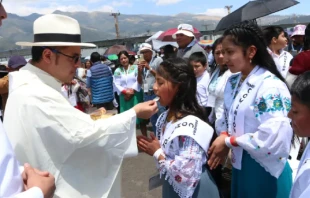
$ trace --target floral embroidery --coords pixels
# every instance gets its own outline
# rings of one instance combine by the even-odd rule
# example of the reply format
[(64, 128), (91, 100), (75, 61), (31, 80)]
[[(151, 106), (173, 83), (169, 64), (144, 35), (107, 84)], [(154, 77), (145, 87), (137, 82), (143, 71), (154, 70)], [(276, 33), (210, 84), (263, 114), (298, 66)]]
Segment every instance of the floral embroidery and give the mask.
[(264, 80), (270, 78), (272, 76), (270, 75), (269, 75), (265, 77)]
[(288, 98), (284, 98), (284, 105), (280, 94), (270, 94), (266, 96), (268, 97), (261, 97), (255, 100), (255, 104), (254, 107), (255, 116), (258, 117), (264, 113), (269, 112), (282, 111), (290, 109), (290, 102)]
[(284, 106), (287, 112), (289, 112), (291, 109), (291, 99), (286, 97), (283, 98), (284, 104)]
[(269, 157), (271, 154), (271, 152), (268, 152), (266, 155), (266, 157)]
[(182, 182), (182, 177), (178, 175), (174, 177), (176, 178), (175, 179), (178, 183)]
[(232, 77), (230, 80), (232, 90), (234, 90), (235, 89), (238, 82), (238, 79), (239, 75), (235, 75), (237, 76)]

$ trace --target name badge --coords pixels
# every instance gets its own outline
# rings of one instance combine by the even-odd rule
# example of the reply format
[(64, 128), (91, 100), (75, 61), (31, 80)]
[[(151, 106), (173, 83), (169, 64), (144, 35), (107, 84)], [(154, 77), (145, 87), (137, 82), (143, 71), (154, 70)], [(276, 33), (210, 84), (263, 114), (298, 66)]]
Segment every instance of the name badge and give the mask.
[(144, 83), (143, 85), (143, 89), (146, 94), (149, 90), (149, 86), (148, 83)]
[(149, 191), (150, 191), (163, 185), (164, 181), (164, 179), (162, 178), (160, 178), (160, 174), (156, 174), (156, 175), (150, 177), (149, 182)]

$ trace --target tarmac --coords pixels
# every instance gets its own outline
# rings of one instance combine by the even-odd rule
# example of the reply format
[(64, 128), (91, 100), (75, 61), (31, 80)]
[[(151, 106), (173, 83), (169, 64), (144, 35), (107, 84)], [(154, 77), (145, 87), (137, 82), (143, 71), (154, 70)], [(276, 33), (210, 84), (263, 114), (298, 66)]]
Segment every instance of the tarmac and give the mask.
[[(142, 152), (140, 152), (137, 157), (130, 158), (124, 159), (122, 167), (122, 198), (160, 198), (162, 193), (161, 187), (149, 191), (149, 178), (154, 175), (157, 171), (154, 158)], [(141, 135), (140, 130), (137, 130), (137, 135)]]

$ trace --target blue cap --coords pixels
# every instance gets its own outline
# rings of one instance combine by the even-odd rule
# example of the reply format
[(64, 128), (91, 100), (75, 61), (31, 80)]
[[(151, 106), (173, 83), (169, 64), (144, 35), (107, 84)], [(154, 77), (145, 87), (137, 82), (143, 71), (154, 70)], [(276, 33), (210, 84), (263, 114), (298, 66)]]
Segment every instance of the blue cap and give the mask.
[(27, 62), (23, 56), (13, 56), (9, 59), (8, 63), (8, 67), (12, 69), (15, 69), (21, 66), (25, 66), (27, 63)]

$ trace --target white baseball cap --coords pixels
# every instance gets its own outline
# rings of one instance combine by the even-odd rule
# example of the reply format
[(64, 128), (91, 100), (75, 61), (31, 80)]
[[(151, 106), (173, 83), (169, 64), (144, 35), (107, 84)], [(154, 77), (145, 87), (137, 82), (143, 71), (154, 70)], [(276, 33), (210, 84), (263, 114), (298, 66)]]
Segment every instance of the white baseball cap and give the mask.
[(195, 37), (194, 34), (194, 29), (192, 25), (188, 24), (180, 24), (177, 29), (179, 30), (171, 36), (175, 39), (176, 39), (176, 35), (179, 34), (183, 34), (189, 37)]
[(142, 51), (146, 50), (153, 51), (152, 46), (150, 44), (146, 43), (142, 43), (140, 46), (139, 51), (139, 53)]

